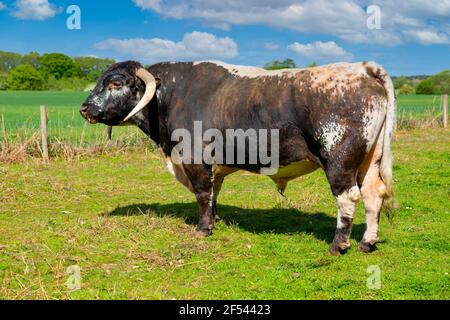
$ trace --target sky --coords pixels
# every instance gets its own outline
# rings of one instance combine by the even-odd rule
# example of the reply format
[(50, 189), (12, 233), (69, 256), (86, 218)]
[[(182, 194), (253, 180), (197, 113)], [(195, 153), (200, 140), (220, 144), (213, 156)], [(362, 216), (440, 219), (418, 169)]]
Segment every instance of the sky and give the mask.
[[(221, 60), (232, 64), (262, 66), (275, 59), (292, 58), (301, 68), (311, 63), (324, 64), (344, 61), (353, 62), (373, 60), (385, 67), (392, 76), (407, 75), (433, 74), (450, 68), (450, 0), (398, 0), (394, 1), (378, 0), (190, 0), (183, 1), (172, 0), (0, 0), (0, 50), (27, 53), (33, 51), (44, 52), (61, 52), (71, 56), (91, 55), (119, 60), (137, 60), (146, 65), (163, 61)], [(79, 21), (67, 9), (74, 5), (80, 9), (80, 29), (68, 29), (66, 20)]]

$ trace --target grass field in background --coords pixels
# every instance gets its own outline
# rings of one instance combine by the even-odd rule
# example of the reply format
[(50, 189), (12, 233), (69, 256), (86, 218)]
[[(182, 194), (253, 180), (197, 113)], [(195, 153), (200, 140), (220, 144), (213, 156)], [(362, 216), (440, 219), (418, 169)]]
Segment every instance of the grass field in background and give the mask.
[[(101, 141), (106, 135), (106, 128), (102, 125), (91, 126), (86, 123), (79, 114), (79, 107), (88, 95), (86, 92), (20, 92), (0, 91), (0, 113), (5, 115), (7, 132), (14, 138), (19, 133), (26, 136), (39, 131), (39, 106), (43, 104), (47, 106), (49, 122), (49, 134), (51, 139), (57, 139), (68, 142), (76, 142), (80, 140), (84, 129), (84, 140), (96, 142), (100, 137)], [(430, 114), (430, 110), (434, 110), (433, 114), (440, 113), (440, 96), (424, 95), (426, 96), (402, 96), (398, 97), (398, 109), (399, 117), (407, 117), (411, 116), (420, 118)], [(133, 128), (126, 127), (122, 128), (115, 128), (114, 133), (116, 137), (124, 134), (129, 135), (137, 131)]]
[[(245, 173), (237, 173), (226, 179), (219, 200), (219, 213), (223, 220), (219, 222), (212, 237), (201, 240), (193, 237), (198, 210), (193, 196), (167, 173), (159, 155), (151, 153), (131, 152), (115, 156), (84, 157), (79, 161), (53, 161), (46, 166), (36, 159), (19, 164), (0, 164), (0, 286), (0, 299), (98, 299), (148, 298), (165, 299), (450, 299), (449, 210), (450, 148), (448, 130), (440, 129), (398, 131), (393, 147), (395, 158), (394, 174), (398, 208), (392, 224), (383, 216), (381, 220), (381, 243), (376, 251), (370, 254), (359, 253), (356, 248), (364, 232), (364, 213), (361, 203), (357, 212), (351, 242), (353, 247), (345, 256), (333, 257), (327, 253), (336, 225), (335, 202), (323, 173), (318, 172), (291, 182), (286, 193), (291, 202), (278, 200), (274, 185), (268, 178)], [(70, 292), (66, 283), (72, 274), (66, 274), (67, 268), (74, 265), (81, 268), (81, 290)], [(369, 266), (378, 266), (381, 271), (381, 290), (371, 290), (366, 286)]]
[[(44, 104), (47, 108), (49, 137), (51, 141), (57, 140), (69, 143), (78, 144), (82, 140), (87, 143), (97, 143), (106, 139), (107, 135), (107, 130), (105, 126), (101, 125), (90, 125), (79, 115), (79, 109), (81, 105), (85, 100), (89, 93), (85, 92), (22, 92), (0, 91), (0, 114), (3, 113), (5, 118), (6, 129), (12, 140), (18, 137), (29, 137), (34, 133), (39, 132), (40, 124), (40, 115), (39, 106)], [(125, 135), (129, 136), (138, 132), (135, 128), (127, 127), (121, 127), (114, 130), (113, 134), (117, 137), (117, 135)]]

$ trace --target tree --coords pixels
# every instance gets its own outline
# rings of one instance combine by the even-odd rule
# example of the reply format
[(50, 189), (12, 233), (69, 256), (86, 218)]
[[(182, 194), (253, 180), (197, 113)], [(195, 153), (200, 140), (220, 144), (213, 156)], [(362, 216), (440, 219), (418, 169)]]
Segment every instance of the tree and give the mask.
[(21, 64), (29, 64), (33, 66), (34, 68), (38, 69), (40, 65), (39, 64), (40, 54), (37, 52), (30, 52), (22, 57), (21, 62)]
[(408, 79), (404, 76), (401, 76), (394, 79), (393, 78), (394, 87), (396, 90), (399, 89), (408, 83)]
[(20, 65), (22, 57), (20, 54), (10, 52), (0, 51), (0, 72), (8, 72), (19, 65)]
[(414, 95), (416, 92), (415, 87), (409, 84), (405, 84), (400, 88), (399, 88), (397, 92), (401, 95)]
[(74, 62), (79, 65), (81, 71), (84, 77), (86, 77), (89, 81), (94, 82), (98, 80), (98, 79), (104, 72), (108, 68), (115, 63), (115, 60), (109, 59), (104, 59), (93, 57), (74, 57)]
[(45, 85), (45, 81), (43, 77), (40, 72), (36, 70), (33, 66), (29, 64), (25, 64), (15, 68), (9, 73), (7, 82), (9, 90), (43, 90)]
[(57, 53), (50, 54), (45, 54), (39, 58), (39, 70), (46, 79), (53, 75), (56, 79), (60, 79), (63, 77), (70, 77), (81, 76), (82, 74), (80, 67), (69, 57), (63, 54)]
[(445, 70), (445, 71), (430, 77), (420, 82), (416, 89), (417, 94), (450, 94), (450, 70)]
[(0, 90), (7, 90), (8, 86), (7, 82), (8, 76), (8, 74), (4, 72), (0, 72)]
[(283, 61), (275, 60), (267, 64), (266, 64), (264, 68), (267, 70), (276, 70), (290, 68), (295, 68), (297, 67), (294, 61), (293, 60), (288, 58)]
[(312, 63), (307, 66), (310, 68), (318, 67), (317, 66), (319, 65), (315, 62)]

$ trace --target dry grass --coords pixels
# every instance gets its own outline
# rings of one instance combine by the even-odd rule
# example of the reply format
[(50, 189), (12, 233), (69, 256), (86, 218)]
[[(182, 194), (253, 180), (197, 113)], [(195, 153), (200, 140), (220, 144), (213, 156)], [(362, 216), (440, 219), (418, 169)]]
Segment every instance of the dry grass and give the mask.
[[(151, 151), (154, 147), (148, 139), (144, 137), (139, 137), (135, 139), (131, 139), (131, 137), (121, 137), (112, 141), (106, 139), (102, 139), (93, 144), (87, 145), (81, 143), (73, 144), (57, 139), (49, 143), (49, 154), (51, 159), (61, 159), (67, 161), (75, 161), (87, 156), (110, 155), (117, 155), (137, 149), (141, 149)], [(40, 138), (37, 133), (28, 138), (17, 139), (12, 143), (5, 139), (0, 145), (0, 163), (10, 164), (15, 163), (20, 163), (32, 159), (38, 159), (42, 158), (42, 151)]]
[(424, 111), (424, 117), (419, 117), (411, 113), (402, 112), (397, 115), (397, 128), (405, 130), (425, 129), (442, 127), (443, 123), (442, 114), (440, 114), (436, 111), (435, 107)]
[[(154, 146), (149, 141), (147, 137), (138, 132), (138, 131), (119, 135), (113, 140), (109, 140), (106, 134), (95, 135), (95, 137), (88, 142), (86, 140), (86, 126), (84, 126), (79, 134), (74, 134), (75, 138), (62, 138), (65, 136), (51, 136), (49, 143), (49, 154), (51, 159), (62, 159), (68, 161), (78, 160), (82, 157), (88, 156), (109, 155), (116, 155), (136, 149), (143, 149), (149, 151), (153, 150)], [(39, 133), (29, 129), (20, 130), (9, 136), (5, 129), (3, 117), (2, 134), (3, 138), (0, 144), (0, 163), (10, 164), (13, 163), (21, 163), (30, 159), (38, 159), (42, 158), (42, 151)], [(424, 116), (419, 117), (411, 113), (402, 112), (398, 113), (397, 128), (401, 130), (409, 131), (417, 129), (426, 129), (442, 127), (442, 116), (437, 112), (435, 108), (425, 110)]]

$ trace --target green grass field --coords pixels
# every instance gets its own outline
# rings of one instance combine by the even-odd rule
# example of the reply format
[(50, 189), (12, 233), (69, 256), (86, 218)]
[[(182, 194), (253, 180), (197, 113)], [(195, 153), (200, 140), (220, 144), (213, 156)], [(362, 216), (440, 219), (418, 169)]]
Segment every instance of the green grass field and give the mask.
[[(159, 156), (153, 153), (133, 152), (115, 156), (85, 157), (78, 161), (55, 160), (47, 166), (34, 159), (20, 164), (0, 164), (0, 299), (125, 299), (406, 299), (450, 299), (449, 171), (450, 149), (448, 129), (429, 129), (398, 133), (393, 147), (396, 161), (394, 166), (398, 209), (391, 223), (384, 216), (381, 220), (381, 242), (372, 254), (361, 254), (355, 249), (364, 231), (364, 214), (361, 204), (358, 210), (352, 237), (353, 248), (344, 256), (332, 257), (326, 252), (334, 234), (336, 212), (335, 203), (323, 173), (318, 172), (292, 182), (287, 191), (288, 202), (278, 199), (272, 182), (268, 178), (238, 172), (227, 179), (220, 198), (219, 213), (223, 220), (218, 223), (213, 236), (206, 239), (195, 239), (193, 233), (197, 217), (197, 206), (192, 195), (166, 172)], [(67, 282), (73, 275), (65, 273), (70, 266), (81, 267), (81, 290), (69, 291)], [(370, 265), (381, 269), (381, 289), (373, 290), (366, 287)]]
[[(87, 124), (85, 120), (79, 115), (79, 108), (89, 94), (86, 92), (20, 92), (0, 91), (0, 114), (4, 114), (6, 129), (11, 140), (29, 137), (40, 130), (40, 105), (47, 106), (49, 138), (53, 141), (60, 141), (72, 144), (78, 144), (82, 141), (91, 144), (97, 143), (106, 139), (107, 134), (106, 127), (102, 125), (93, 126)], [(127, 127), (123, 127), (114, 129), (114, 137), (135, 135), (137, 131)]]
[[(39, 131), (39, 105), (46, 105), (48, 110), (49, 126), (49, 134), (51, 139), (72, 143), (78, 143), (83, 138), (88, 142), (97, 142), (98, 139), (103, 140), (106, 136), (106, 130), (104, 126), (100, 125), (95, 126), (87, 125), (78, 112), (80, 106), (87, 96), (87, 92), (20, 92), (0, 91), (0, 114), (4, 114), (7, 132), (13, 139), (18, 136), (29, 136)], [(400, 96), (398, 99), (398, 112), (400, 117), (404, 117), (411, 116), (420, 118), (426, 115), (440, 113), (440, 96)], [(115, 128), (114, 133), (116, 137), (122, 135), (132, 135), (136, 130), (125, 127), (123, 128)]]

